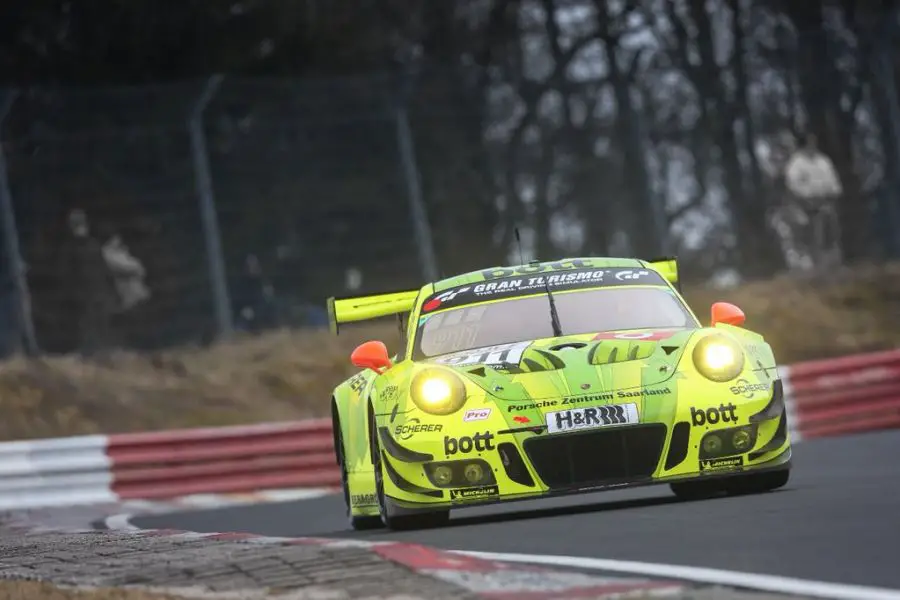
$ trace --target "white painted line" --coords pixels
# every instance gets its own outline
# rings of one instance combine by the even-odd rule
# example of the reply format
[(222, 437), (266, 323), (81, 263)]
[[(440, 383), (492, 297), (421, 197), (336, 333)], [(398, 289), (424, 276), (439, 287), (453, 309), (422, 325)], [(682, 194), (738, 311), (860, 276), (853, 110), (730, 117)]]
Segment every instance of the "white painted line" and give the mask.
[(328, 496), (337, 493), (333, 488), (298, 488), (294, 489), (278, 489), (261, 492), (261, 494), (267, 501), (278, 502), (312, 499)]
[(469, 551), (449, 551), (460, 554), (493, 561), (525, 563), (636, 574), (647, 576), (668, 578), (768, 591), (777, 593), (803, 595), (823, 598), (845, 600), (900, 600), (900, 590), (824, 582), (777, 576), (707, 568), (619, 560), (564, 556), (477, 552)]
[(123, 531), (137, 531), (142, 529), (134, 525), (130, 521), (133, 515), (129, 514), (118, 514), (116, 515), (110, 516), (104, 519), (104, 523), (107, 528), (111, 530)]
[(196, 494), (163, 501), (130, 500), (122, 503), (122, 507), (130, 512), (110, 516), (104, 519), (105, 526), (111, 530), (139, 531), (143, 529), (132, 524), (129, 520), (141, 514), (155, 515), (206, 509), (238, 506), (257, 505), (274, 502), (305, 500), (327, 496), (335, 493), (332, 488), (290, 488), (251, 492), (244, 494)]

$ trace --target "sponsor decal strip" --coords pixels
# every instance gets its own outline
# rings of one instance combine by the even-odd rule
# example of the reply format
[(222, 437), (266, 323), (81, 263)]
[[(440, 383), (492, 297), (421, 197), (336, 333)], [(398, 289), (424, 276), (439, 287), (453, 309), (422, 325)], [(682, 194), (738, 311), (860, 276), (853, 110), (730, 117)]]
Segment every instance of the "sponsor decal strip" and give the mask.
[(619, 399), (639, 398), (645, 396), (667, 395), (671, 393), (671, 389), (667, 387), (661, 388), (642, 388), (635, 390), (621, 390), (614, 392), (606, 392), (582, 396), (565, 397), (560, 400), (556, 399), (549, 399), (533, 401), (522, 403), (512, 403), (507, 406), (507, 412), (515, 412), (569, 405), (573, 405), (600, 402), (606, 402)]
[(589, 288), (630, 285), (667, 285), (665, 280), (657, 271), (641, 269), (614, 267), (612, 268), (580, 268), (564, 273), (548, 275), (537, 275), (543, 268), (538, 268), (538, 271), (512, 270), (503, 273), (497, 281), (462, 286), (441, 292), (427, 299), (423, 304), (422, 312), (426, 313), (487, 300), (507, 298), (527, 295), (542, 291), (548, 287), (553, 291), (562, 291), (570, 289)]
[(571, 409), (548, 413), (546, 421), (548, 433), (554, 433), (577, 430), (599, 428), (607, 426), (639, 423), (637, 404), (632, 403), (621, 405), (604, 405), (596, 407)]
[(490, 485), (481, 487), (457, 489), (450, 489), (450, 497), (451, 501), (470, 500), (479, 500), (489, 498), (493, 498), (499, 496), (499, 489), (497, 485)]
[(492, 412), (490, 408), (484, 408), (480, 409), (471, 409), (466, 411), (463, 418), (463, 422), (468, 422), (485, 420), (489, 418)]
[(729, 470), (741, 467), (744, 465), (744, 460), (743, 456), (732, 457), (713, 459), (700, 459), (700, 471), (708, 471)]
[(421, 423), (419, 419), (415, 417), (407, 420), (404, 424), (396, 425), (393, 432), (395, 437), (401, 440), (408, 440), (418, 433), (427, 432), (440, 432), (444, 429), (442, 424), (426, 423)]

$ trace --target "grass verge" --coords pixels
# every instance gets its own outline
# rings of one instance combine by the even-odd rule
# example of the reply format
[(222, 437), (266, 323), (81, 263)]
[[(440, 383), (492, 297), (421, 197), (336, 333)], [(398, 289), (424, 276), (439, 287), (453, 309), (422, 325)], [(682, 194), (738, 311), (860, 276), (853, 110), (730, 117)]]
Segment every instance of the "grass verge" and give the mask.
[[(396, 348), (397, 334), (394, 322), (344, 328), (338, 338), (324, 332), (277, 332), (255, 337), (240, 338), (208, 348), (184, 348), (146, 355), (123, 352), (92, 361), (74, 357), (51, 357), (39, 360), (13, 359), (0, 365), (0, 440), (20, 439), (93, 433), (110, 433), (298, 419), (326, 415), (332, 387), (356, 371), (348, 362), (349, 351), (362, 340), (377, 338)], [(841, 270), (813, 279), (787, 275), (722, 291), (685, 287), (685, 296), (701, 320), (708, 320), (709, 305), (718, 299), (733, 302), (745, 309), (748, 327), (765, 335), (782, 364), (896, 347), (900, 345), (900, 263)]]
[(175, 600), (176, 597), (131, 589), (110, 588), (83, 589), (59, 587), (47, 583), (28, 581), (6, 580), (0, 582), (0, 600)]

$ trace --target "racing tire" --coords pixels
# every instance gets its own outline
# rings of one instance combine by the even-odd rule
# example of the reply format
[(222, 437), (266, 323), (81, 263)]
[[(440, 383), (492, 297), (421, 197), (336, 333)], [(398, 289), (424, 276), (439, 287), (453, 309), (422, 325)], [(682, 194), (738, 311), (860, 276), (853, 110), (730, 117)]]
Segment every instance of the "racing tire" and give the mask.
[(753, 473), (730, 479), (726, 483), (726, 489), (729, 495), (742, 495), (759, 494), (775, 490), (784, 486), (788, 483), (790, 475), (790, 469), (766, 472), (762, 473)]
[(684, 500), (700, 500), (714, 497), (725, 491), (723, 483), (717, 480), (700, 480), (698, 481), (688, 481), (671, 483), (670, 488), (677, 498)]
[(677, 497), (684, 500), (698, 500), (710, 498), (720, 495), (746, 495), (763, 493), (777, 489), (786, 485), (789, 479), (789, 469), (735, 476), (724, 479), (700, 480), (679, 482), (670, 484), (670, 488)]
[(370, 436), (371, 454), (374, 470), (376, 497), (379, 506), (380, 520), (385, 528), (397, 531), (436, 528), (449, 522), (449, 509), (425, 512), (402, 512), (390, 504), (384, 492), (383, 469), (382, 465), (380, 443), (374, 434), (375, 430), (374, 414), (370, 412), (370, 423), (369, 430)]
[(339, 421), (333, 418), (333, 426), (335, 433), (335, 450), (338, 455), (338, 461), (341, 471), (342, 492), (345, 504), (347, 518), (352, 529), (356, 531), (364, 531), (382, 528), (383, 524), (380, 516), (354, 516), (352, 512), (350, 499), (349, 480), (344, 458), (344, 450), (341, 430)]

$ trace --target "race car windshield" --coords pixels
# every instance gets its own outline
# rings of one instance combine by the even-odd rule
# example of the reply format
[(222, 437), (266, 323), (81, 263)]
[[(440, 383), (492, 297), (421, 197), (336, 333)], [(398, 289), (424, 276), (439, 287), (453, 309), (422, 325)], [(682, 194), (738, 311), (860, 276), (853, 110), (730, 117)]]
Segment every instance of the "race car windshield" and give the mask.
[[(415, 351), (416, 358), (425, 358), (477, 348), (544, 338), (554, 337), (547, 294), (508, 299), (490, 303), (479, 303), (436, 312), (426, 318), (418, 329)], [(696, 321), (673, 294), (664, 287), (607, 287), (554, 293), (563, 336), (623, 330), (696, 327)]]

